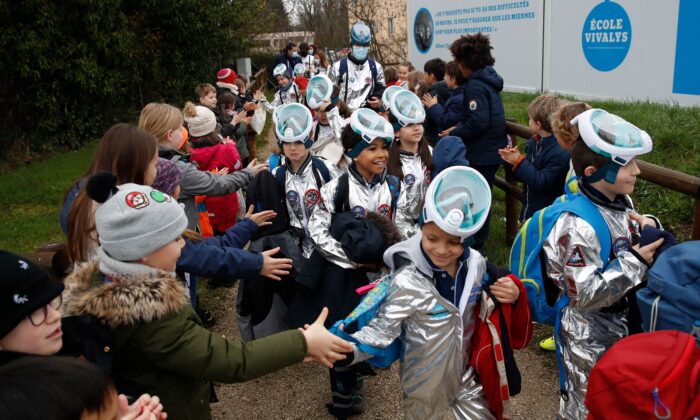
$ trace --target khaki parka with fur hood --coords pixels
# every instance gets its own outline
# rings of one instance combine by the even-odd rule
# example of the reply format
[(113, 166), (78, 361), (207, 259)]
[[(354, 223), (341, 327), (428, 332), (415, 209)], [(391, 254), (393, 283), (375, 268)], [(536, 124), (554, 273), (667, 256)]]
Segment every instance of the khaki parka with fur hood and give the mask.
[(295, 329), (246, 343), (228, 341), (223, 337), (204, 328), (199, 318), (190, 305), (183, 285), (169, 273), (163, 272), (161, 276), (134, 278), (117, 283), (105, 283), (97, 260), (76, 269), (65, 281), (63, 315), (93, 315), (110, 328), (112, 341), (113, 375), (118, 391), (137, 397), (143, 392), (159, 396), (169, 419), (207, 419), (211, 417), (209, 407), (210, 381), (227, 383), (246, 381), (302, 361), (306, 353), (306, 342), (302, 333)]

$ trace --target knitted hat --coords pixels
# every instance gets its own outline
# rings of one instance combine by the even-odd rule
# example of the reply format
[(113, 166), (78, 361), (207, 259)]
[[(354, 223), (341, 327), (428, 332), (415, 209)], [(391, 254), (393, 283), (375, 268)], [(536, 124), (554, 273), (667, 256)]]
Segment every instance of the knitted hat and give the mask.
[(0, 339), (11, 331), (26, 317), (30, 315), (36, 310), (45, 306), (63, 291), (64, 287), (63, 283), (53, 282), (46, 271), (34, 263), (9, 252), (0, 250)]
[(183, 116), (188, 128), (189, 134), (193, 137), (203, 137), (213, 132), (216, 127), (216, 116), (211, 110), (206, 107), (192, 104), (191, 102), (187, 102), (183, 111)]
[(157, 172), (156, 177), (152, 185), (153, 188), (170, 195), (173, 195), (176, 190), (183, 175), (183, 171), (178, 168), (174, 163), (167, 159), (159, 158), (157, 165)]
[(88, 196), (102, 205), (97, 208), (94, 218), (99, 241), (103, 250), (111, 257), (120, 261), (135, 261), (147, 256), (178, 238), (184, 232), (188, 223), (183, 208), (170, 196), (150, 187), (130, 183), (116, 187), (117, 178), (109, 172), (101, 172), (89, 179), (86, 189)]
[(237, 79), (237, 75), (235, 71), (233, 69), (229, 68), (223, 68), (218, 71), (217, 76), (218, 81), (224, 83), (230, 84), (234, 84), (235, 83)]

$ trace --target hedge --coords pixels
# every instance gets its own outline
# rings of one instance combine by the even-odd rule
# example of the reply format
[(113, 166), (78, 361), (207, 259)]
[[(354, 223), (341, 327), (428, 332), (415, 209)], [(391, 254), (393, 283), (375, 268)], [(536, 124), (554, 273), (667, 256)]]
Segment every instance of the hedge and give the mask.
[(152, 1), (104, 0), (98, 1), (76, 0), (25, 0), (16, 2), (6, 1), (0, 11), (4, 27), (0, 34), (0, 131), (0, 161), (27, 157), (32, 153), (59, 148), (65, 149), (76, 148), (100, 136), (108, 126), (118, 121), (135, 120), (141, 107), (150, 101), (165, 101), (178, 105), (191, 98), (196, 84), (213, 81), (217, 68), (234, 64), (236, 57), (247, 52), (250, 45), (250, 34), (264, 30), (264, 0), (208, 0), (204, 2), (191, 0)]

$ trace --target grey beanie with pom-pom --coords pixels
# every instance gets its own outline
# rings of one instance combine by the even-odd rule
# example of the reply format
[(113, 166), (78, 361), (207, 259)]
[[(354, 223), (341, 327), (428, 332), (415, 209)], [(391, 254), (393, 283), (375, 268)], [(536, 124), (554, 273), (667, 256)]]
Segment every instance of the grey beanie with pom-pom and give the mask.
[(151, 187), (135, 184), (126, 184), (116, 187), (116, 177), (109, 178), (110, 174), (100, 173), (90, 179), (87, 187), (88, 195), (97, 201), (102, 203), (95, 212), (95, 224), (101, 248), (111, 257), (120, 261), (137, 261), (177, 239), (187, 227), (187, 219), (183, 209), (177, 201), (170, 196)]

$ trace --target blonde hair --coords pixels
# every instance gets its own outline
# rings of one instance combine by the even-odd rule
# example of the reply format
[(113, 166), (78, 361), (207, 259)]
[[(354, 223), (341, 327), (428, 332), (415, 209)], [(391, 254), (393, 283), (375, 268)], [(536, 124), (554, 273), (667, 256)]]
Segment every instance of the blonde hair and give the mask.
[(528, 106), (528, 116), (538, 123), (540, 123), (543, 130), (550, 133), (552, 132), (551, 119), (552, 114), (566, 102), (553, 94), (543, 94), (538, 96), (533, 100), (532, 100)]
[(181, 111), (173, 106), (163, 103), (157, 103), (153, 102), (146, 105), (140, 114), (138, 127), (150, 133), (157, 138), (158, 143), (167, 143), (167, 135), (169, 131), (178, 129), (182, 126), (184, 121)]
[(560, 143), (572, 148), (575, 144), (579, 136), (578, 126), (575, 126), (569, 123), (574, 117), (587, 110), (592, 108), (590, 105), (584, 102), (576, 102), (565, 104), (552, 113), (551, 120), (552, 132)]
[(407, 77), (408, 85), (408, 89), (414, 93), (417, 86), (425, 81), (425, 73), (422, 71), (415, 70), (408, 73)]

